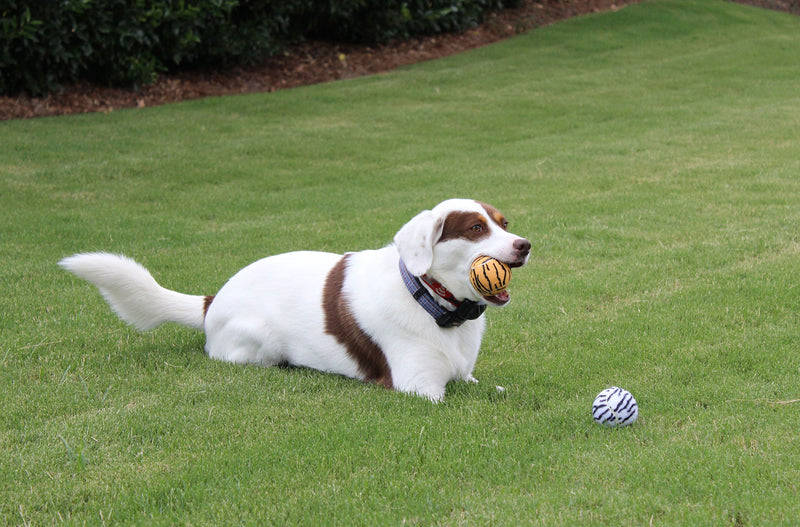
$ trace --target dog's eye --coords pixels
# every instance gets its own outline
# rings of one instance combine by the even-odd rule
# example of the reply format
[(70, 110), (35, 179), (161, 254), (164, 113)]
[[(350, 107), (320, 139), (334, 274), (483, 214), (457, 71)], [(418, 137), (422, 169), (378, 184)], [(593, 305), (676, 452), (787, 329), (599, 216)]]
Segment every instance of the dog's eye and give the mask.
[(509, 223), (508, 221), (504, 221), (502, 224), (502, 228), (507, 231), (508, 229)]
[(482, 224), (476, 224), (471, 227), (472, 231), (477, 232), (482, 232), (484, 228)]

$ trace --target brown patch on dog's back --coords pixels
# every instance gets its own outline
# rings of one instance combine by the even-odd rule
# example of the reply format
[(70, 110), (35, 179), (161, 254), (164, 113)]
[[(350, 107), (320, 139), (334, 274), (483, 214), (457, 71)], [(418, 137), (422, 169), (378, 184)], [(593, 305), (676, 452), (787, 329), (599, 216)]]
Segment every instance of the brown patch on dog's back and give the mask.
[(213, 301), (215, 297), (214, 295), (208, 295), (204, 297), (203, 312), (204, 317), (206, 316), (209, 308)]
[(345, 347), (349, 355), (357, 362), (359, 370), (367, 380), (375, 382), (393, 390), (393, 383), (390, 368), (382, 350), (359, 325), (352, 312), (343, 291), (348, 255), (345, 255), (329, 272), (323, 291), (322, 303), (325, 316), (325, 332), (335, 337), (337, 341)]
[[(488, 220), (484, 215), (477, 212), (465, 211), (459, 211), (455, 212), (450, 212), (445, 218), (442, 234), (438, 241), (441, 242), (460, 238), (469, 240), (476, 241), (489, 236)], [(482, 227), (478, 230), (476, 226)]]

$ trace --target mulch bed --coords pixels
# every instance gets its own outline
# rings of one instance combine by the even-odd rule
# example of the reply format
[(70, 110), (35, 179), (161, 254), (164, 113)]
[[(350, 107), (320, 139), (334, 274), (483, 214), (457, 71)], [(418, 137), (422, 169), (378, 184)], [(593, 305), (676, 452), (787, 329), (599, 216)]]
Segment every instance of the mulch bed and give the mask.
[[(505, 39), (537, 27), (582, 14), (616, 9), (639, 0), (552, 0), (545, 2), (525, 0), (519, 8), (505, 10), (491, 15), (485, 23), (464, 33), (422, 37), (376, 46), (362, 46), (321, 42), (310, 42), (299, 45), (280, 55), (268, 59), (256, 67), (227, 69), (218, 71), (196, 71), (160, 76), (154, 83), (139, 90), (112, 88), (80, 83), (64, 87), (61, 91), (42, 98), (24, 96), (14, 97), (0, 97), (0, 120), (38, 117), (91, 112), (109, 112), (120, 108), (147, 107), (213, 96), (271, 91), (388, 71), (401, 66), (451, 55)], [(733, 0), (742, 3), (800, 13), (800, 3), (796, 0)]]

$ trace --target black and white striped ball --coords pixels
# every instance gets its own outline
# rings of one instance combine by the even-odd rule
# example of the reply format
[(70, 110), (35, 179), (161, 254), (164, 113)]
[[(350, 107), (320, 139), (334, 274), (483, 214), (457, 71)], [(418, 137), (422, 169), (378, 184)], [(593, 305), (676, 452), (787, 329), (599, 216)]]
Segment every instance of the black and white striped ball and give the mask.
[(629, 425), (636, 421), (638, 414), (638, 406), (636, 400), (629, 391), (618, 387), (612, 387), (604, 390), (598, 394), (593, 404), (592, 411), (592, 415), (595, 421), (601, 424), (611, 427), (620, 427)]

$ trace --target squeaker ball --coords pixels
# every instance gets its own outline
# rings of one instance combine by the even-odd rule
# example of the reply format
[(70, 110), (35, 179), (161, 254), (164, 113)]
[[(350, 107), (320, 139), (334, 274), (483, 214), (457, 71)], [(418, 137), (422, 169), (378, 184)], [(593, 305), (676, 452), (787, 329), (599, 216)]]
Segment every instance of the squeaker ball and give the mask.
[(636, 401), (630, 392), (624, 389), (617, 387), (610, 387), (600, 392), (593, 403), (592, 412), (593, 419), (598, 423), (611, 427), (620, 427), (629, 425), (636, 421), (638, 414), (638, 406)]
[(511, 279), (511, 271), (510, 267), (501, 261), (487, 256), (480, 256), (474, 260), (471, 266), (469, 274), (470, 281), (476, 291), (482, 295), (487, 296), (494, 295), (506, 289)]

